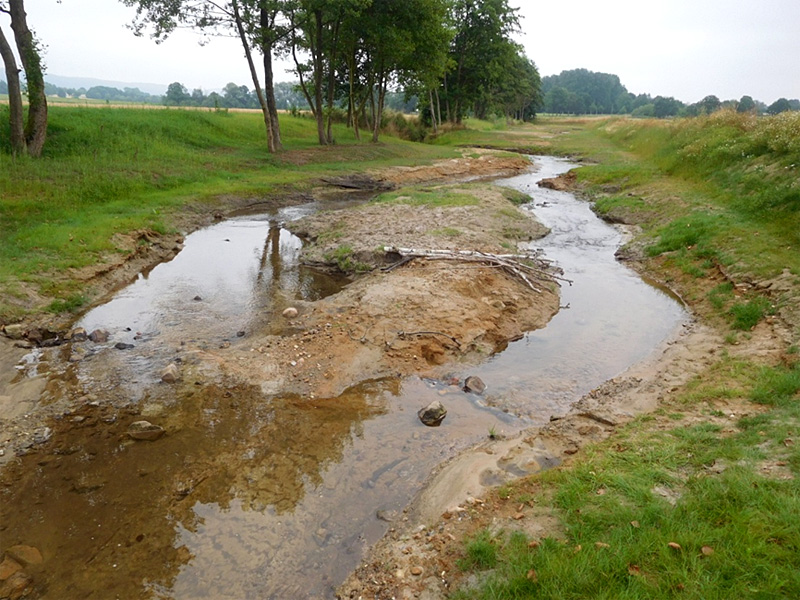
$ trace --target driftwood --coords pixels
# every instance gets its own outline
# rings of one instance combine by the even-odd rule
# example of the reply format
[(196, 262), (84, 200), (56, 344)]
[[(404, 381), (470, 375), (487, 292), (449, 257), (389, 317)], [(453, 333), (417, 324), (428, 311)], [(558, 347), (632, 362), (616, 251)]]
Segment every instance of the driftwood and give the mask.
[(383, 251), (388, 254), (395, 254), (401, 256), (400, 260), (384, 268), (383, 271), (389, 271), (415, 259), (434, 260), (451, 260), (470, 263), (477, 263), (501, 268), (506, 272), (522, 281), (532, 290), (541, 293), (541, 289), (535, 283), (566, 282), (571, 285), (571, 281), (560, 276), (563, 272), (541, 257), (538, 251), (532, 250), (524, 253), (510, 254), (493, 254), (469, 250), (445, 250), (400, 248), (392, 246), (386, 246)]

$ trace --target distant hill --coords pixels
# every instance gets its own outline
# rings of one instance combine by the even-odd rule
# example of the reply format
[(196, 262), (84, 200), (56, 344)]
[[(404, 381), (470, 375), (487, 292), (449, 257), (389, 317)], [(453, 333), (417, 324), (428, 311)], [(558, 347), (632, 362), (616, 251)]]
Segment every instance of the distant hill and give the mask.
[(138, 88), (140, 91), (155, 95), (161, 95), (165, 94), (168, 86), (163, 84), (132, 82), (127, 82), (81, 77), (71, 77), (45, 73), (45, 80), (53, 85), (64, 88), (71, 88), (75, 89), (82, 88), (88, 89), (92, 87), (101, 86), (113, 87), (122, 90), (125, 88)]

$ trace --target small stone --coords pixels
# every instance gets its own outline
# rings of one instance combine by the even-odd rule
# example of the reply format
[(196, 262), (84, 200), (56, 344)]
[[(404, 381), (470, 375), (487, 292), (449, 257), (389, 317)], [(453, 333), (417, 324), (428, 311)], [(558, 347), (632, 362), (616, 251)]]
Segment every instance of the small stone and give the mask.
[(33, 434), (33, 442), (36, 444), (42, 444), (47, 442), (52, 437), (53, 433), (51, 428), (47, 427), (41, 427), (43, 428), (36, 429)]
[(23, 545), (17, 545), (11, 547), (6, 550), (6, 555), (23, 566), (36, 565), (40, 564), (44, 561), (40, 551), (35, 547)]
[(418, 412), (418, 416), (422, 423), (430, 427), (438, 427), (447, 415), (447, 411), (441, 403), (437, 400), (435, 400), (426, 407), (421, 409)]
[(9, 556), (5, 556), (4, 560), (0, 564), (0, 581), (4, 581), (8, 579), (13, 575), (18, 572), (22, 570), (22, 565)]
[(417, 566), (413, 566), (410, 570), (411, 574), (415, 576), (419, 576), (423, 573), (423, 569), (421, 567)]
[(171, 363), (160, 372), (160, 378), (162, 382), (169, 384), (173, 384), (177, 382), (180, 378), (180, 372), (178, 367), (175, 363)]
[(133, 344), (118, 342), (114, 347), (119, 350), (126, 350), (131, 349), (135, 347)]
[(88, 339), (95, 343), (106, 343), (109, 338), (109, 332), (105, 330), (99, 329), (95, 329), (88, 335)]
[(701, 549), (702, 554), (705, 556), (710, 556), (714, 554), (714, 550), (712, 547), (708, 546), (703, 546)]
[(283, 318), (292, 319), (297, 317), (299, 313), (297, 309), (293, 307), (287, 307), (282, 313)]
[(518, 512), (514, 514), (512, 518), (515, 520), (519, 520), (523, 519), (525, 515), (521, 512)]
[(131, 438), (136, 440), (153, 441), (162, 437), (165, 431), (162, 427), (155, 425), (145, 420), (140, 421), (136, 421), (129, 426), (127, 433)]
[(682, 547), (677, 543), (673, 542), (669, 542), (668, 545), (668, 547), (674, 550), (678, 551), (682, 550)]
[(236, 333), (237, 338), (238, 337), (244, 337), (246, 334), (247, 333), (243, 330), (241, 330)]
[(196, 295), (193, 299), (193, 301), (199, 302), (202, 301), (202, 297), (198, 295)]
[(610, 548), (610, 545), (606, 543), (598, 541), (598, 542), (595, 543), (595, 546), (599, 549), (605, 549)]
[(72, 330), (70, 334), (70, 341), (77, 342), (85, 341), (89, 338), (86, 331), (83, 327), (79, 327)]
[(466, 378), (464, 385), (464, 391), (474, 393), (479, 395), (483, 394), (486, 389), (486, 385), (479, 377), (475, 376), (470, 376)]

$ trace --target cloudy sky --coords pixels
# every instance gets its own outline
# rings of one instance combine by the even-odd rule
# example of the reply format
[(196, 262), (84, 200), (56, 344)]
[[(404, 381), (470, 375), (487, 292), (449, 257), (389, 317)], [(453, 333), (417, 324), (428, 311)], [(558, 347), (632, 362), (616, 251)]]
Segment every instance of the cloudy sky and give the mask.
[[(769, 104), (779, 97), (800, 98), (800, 0), (625, 0), (509, 0), (510, 6), (519, 6), (522, 18), (519, 40), (544, 76), (576, 68), (617, 74), (630, 92), (675, 97), (690, 104), (712, 93), (723, 99), (738, 98), (746, 94)], [(178, 80), (190, 90), (197, 87), (209, 92), (231, 82), (252, 86), (239, 44), (233, 40), (216, 38), (200, 47), (198, 36), (183, 30), (159, 46), (147, 38), (136, 38), (126, 26), (132, 19), (134, 11), (113, 0), (27, 0), (29, 24), (47, 46), (46, 63), (49, 74), (86, 77), (125, 82), (167, 84)], [(277, 69), (277, 80), (293, 80), (292, 76)], [(8, 33), (7, 21), (0, 17), (0, 23)]]

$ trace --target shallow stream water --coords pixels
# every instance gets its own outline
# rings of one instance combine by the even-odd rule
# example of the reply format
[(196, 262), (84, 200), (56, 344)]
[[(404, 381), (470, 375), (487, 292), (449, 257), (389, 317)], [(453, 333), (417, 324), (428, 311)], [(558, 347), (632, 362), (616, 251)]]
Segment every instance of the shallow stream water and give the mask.
[[(184, 250), (171, 262), (160, 265), (81, 320), (82, 327), (108, 329), (113, 336), (103, 351), (114, 360), (89, 355), (79, 363), (77, 376), (103, 393), (79, 414), (65, 416), (64, 438), (55, 431), (53, 455), (22, 458), (15, 484), (2, 490), (3, 540), (38, 547), (46, 558), (42, 569), (33, 573), (39, 595), (50, 598), (328, 598), (374, 542), (396, 521), (436, 465), (483, 438), (492, 429), (510, 433), (565, 411), (584, 393), (648, 355), (685, 316), (679, 305), (613, 259), (622, 234), (597, 219), (588, 204), (566, 194), (538, 188), (534, 183), (575, 166), (559, 159), (536, 157), (536, 172), (500, 182), (533, 195), (532, 210), (553, 232), (535, 243), (575, 283), (562, 289), (563, 309), (544, 330), (530, 333), (469, 374), (479, 374), (488, 385), (487, 405), (453, 386), (417, 378), (366, 382), (333, 399), (268, 398), (258, 390), (224, 382), (200, 384), (177, 398), (154, 397), (155, 365), (182, 352), (183, 344), (222, 343), (265, 323), (291, 299), (315, 299), (336, 291), (343, 282), (329, 280), (298, 265), (299, 240), (280, 227), (282, 223), (316, 207), (300, 207), (265, 216), (236, 218), (187, 236)], [(134, 443), (124, 436), (126, 424), (140, 414), (165, 426), (169, 434), (155, 443)], [(426, 428), (417, 420), (416, 411), (436, 398), (445, 402), (449, 414), (440, 428)], [(119, 399), (116, 412), (103, 405), (103, 394)], [(135, 346), (123, 352), (112, 348), (118, 341)]]

